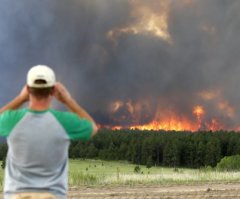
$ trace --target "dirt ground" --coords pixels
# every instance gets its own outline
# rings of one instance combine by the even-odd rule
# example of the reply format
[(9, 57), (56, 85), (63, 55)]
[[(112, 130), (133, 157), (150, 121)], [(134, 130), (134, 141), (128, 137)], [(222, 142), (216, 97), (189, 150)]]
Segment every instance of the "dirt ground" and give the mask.
[[(135, 186), (129, 187), (125, 186), (119, 187), (71, 187), (69, 190), (69, 199), (233, 199), (240, 198), (240, 183), (238, 184), (216, 184), (198, 185), (160, 186)], [(2, 194), (0, 194), (0, 199), (3, 199)]]

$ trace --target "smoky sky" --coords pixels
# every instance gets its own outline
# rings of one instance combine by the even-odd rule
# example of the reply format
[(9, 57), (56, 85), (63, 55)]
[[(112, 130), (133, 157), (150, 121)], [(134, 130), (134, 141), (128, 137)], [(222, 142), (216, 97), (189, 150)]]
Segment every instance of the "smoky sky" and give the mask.
[[(120, 124), (143, 123), (151, 121), (159, 110), (164, 114), (167, 110), (192, 118), (192, 107), (199, 104), (207, 109), (206, 120), (216, 117), (224, 123), (228, 129), (237, 127), (240, 122), (240, 95), (238, 90), (239, 86), (240, 66), (240, 22), (240, 1), (214, 0), (194, 0), (190, 1), (182, 0), (168, 0), (168, 31), (172, 41), (171, 44), (153, 34), (139, 33), (134, 35), (130, 32), (118, 35), (116, 44), (107, 37), (108, 31), (128, 26), (138, 20), (132, 15), (133, 5), (129, 0), (38, 0), (0, 0), (0, 80), (1, 86), (0, 103), (3, 105), (16, 95), (25, 83), (25, 77), (28, 70), (31, 66), (39, 64), (46, 64), (54, 69), (58, 80), (62, 82), (67, 86), (74, 97), (91, 113), (98, 123), (111, 125)], [(133, 121), (132, 115), (124, 104), (117, 112), (111, 113), (109, 106), (116, 101), (129, 102), (133, 104), (144, 101), (137, 120)], [(205, 100), (197, 94), (204, 91), (220, 91), (219, 95), (209, 100)], [(216, 104), (223, 101), (234, 109), (234, 116), (227, 115), (225, 109), (219, 110)], [(158, 1), (139, 1), (150, 7), (155, 14), (163, 12), (158, 6)]]

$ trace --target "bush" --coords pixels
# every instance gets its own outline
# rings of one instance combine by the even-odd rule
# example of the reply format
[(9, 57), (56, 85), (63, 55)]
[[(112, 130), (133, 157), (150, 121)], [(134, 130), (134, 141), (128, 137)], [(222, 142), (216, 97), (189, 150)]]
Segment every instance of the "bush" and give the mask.
[(2, 162), (1, 167), (3, 169), (5, 169), (6, 163), (6, 158), (4, 158)]
[(146, 168), (150, 169), (153, 165), (152, 158), (148, 158), (146, 165)]
[(134, 173), (140, 173), (141, 172), (141, 168), (139, 166), (135, 166), (134, 171)]
[(224, 171), (239, 171), (240, 169), (240, 155), (233, 155), (235, 156), (230, 156), (222, 158), (221, 160), (217, 165), (217, 170)]

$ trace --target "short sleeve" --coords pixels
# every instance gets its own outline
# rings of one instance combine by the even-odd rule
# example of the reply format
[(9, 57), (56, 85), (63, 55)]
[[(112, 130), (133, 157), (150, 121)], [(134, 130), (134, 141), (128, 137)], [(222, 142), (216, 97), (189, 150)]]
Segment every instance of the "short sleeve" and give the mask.
[(54, 110), (51, 110), (52, 113), (59, 122), (63, 127), (67, 133), (71, 140), (78, 140), (85, 141), (89, 140), (93, 131), (93, 127), (91, 122), (88, 120), (80, 118), (77, 114), (69, 112), (62, 112)]
[(24, 109), (19, 109), (21, 110), (13, 111), (15, 110), (10, 110), (3, 112), (0, 116), (0, 136), (7, 137), (9, 136), (12, 130), (25, 114), (26, 112), (26, 110)]

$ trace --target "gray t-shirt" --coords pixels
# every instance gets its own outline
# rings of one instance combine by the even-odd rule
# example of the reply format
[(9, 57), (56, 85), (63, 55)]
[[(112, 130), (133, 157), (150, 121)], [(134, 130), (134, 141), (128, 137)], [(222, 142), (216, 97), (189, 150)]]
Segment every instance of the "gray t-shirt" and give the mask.
[(64, 199), (67, 198), (68, 172), (68, 151), (70, 140), (80, 140), (84, 141), (90, 139), (93, 128), (91, 122), (87, 120), (79, 118), (76, 114), (68, 112), (62, 112), (50, 109), (46, 111), (35, 111), (26, 109), (25, 109), (7, 111), (0, 115), (0, 136), (3, 136), (7, 138), (8, 148), (7, 160), (6, 164), (4, 186), (4, 198), (9, 199), (12, 194), (23, 192), (49, 192), (55, 195), (60, 199)]

